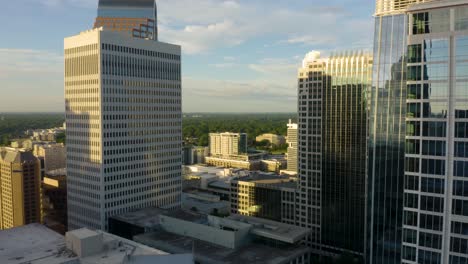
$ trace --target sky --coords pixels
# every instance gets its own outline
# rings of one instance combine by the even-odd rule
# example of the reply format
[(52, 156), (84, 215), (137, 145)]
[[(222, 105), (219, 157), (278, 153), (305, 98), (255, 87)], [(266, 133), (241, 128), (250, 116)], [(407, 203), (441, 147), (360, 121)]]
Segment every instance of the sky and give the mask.
[[(182, 45), (182, 92), (183, 112), (295, 112), (297, 108), (297, 71), (305, 54), (313, 50), (321, 51), (325, 56), (335, 51), (362, 49), (368, 50), (372, 49), (374, 0), (171, 0), (157, 0), (158, 12), (159, 41)], [(63, 75), (63, 38), (77, 34), (82, 31), (92, 28), (97, 11), (97, 0), (17, 0), (13, 1), (2, 1), (0, 11), (0, 112), (64, 112)]]

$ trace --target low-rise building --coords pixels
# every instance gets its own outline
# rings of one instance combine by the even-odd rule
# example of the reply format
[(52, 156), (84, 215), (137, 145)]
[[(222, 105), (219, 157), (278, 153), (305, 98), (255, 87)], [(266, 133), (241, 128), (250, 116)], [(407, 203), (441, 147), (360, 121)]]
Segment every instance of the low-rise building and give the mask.
[(134, 236), (134, 240), (143, 244), (177, 254), (193, 252), (196, 263), (207, 264), (230, 263), (232, 264), (261, 263), (281, 264), (286, 263), (309, 263), (309, 248), (299, 244), (309, 232), (309, 229), (264, 219), (238, 215), (233, 215), (225, 218), (189, 211), (179, 210), (170, 212), (162, 212), (158, 218), (159, 228), (153, 232)]
[(107, 233), (100, 231), (93, 231), (85, 228), (67, 232), (65, 237), (55, 232), (40, 224), (30, 224), (25, 226), (14, 228), (8, 230), (0, 231), (0, 246), (1, 250), (0, 259), (0, 263), (5, 264), (91, 264), (122, 264), (177, 263), (185, 264), (194, 263), (192, 254), (172, 255), (163, 251), (150, 247)]
[(33, 147), (33, 141), (30, 139), (13, 139), (10, 144), (12, 148), (22, 148), (27, 150), (31, 150)]
[(183, 163), (184, 165), (203, 164), (205, 163), (205, 159), (209, 154), (209, 147), (197, 146), (184, 146), (183, 149)]
[(249, 170), (260, 170), (262, 165), (261, 160), (249, 160), (248, 156), (244, 156), (236, 158), (232, 157), (227, 158), (217, 157), (206, 157), (205, 161), (207, 165), (219, 167), (232, 168), (237, 168)]
[(266, 140), (270, 142), (272, 144), (277, 146), (282, 145), (286, 143), (286, 138), (284, 137), (285, 136), (268, 133), (269, 134), (263, 134), (256, 137), (256, 142), (260, 142), (264, 140)]
[(230, 202), (221, 200), (220, 196), (212, 194), (206, 192), (196, 191), (192, 191), (190, 192), (182, 192), (182, 209), (186, 210), (190, 210), (206, 214), (221, 215), (230, 215)]
[(261, 160), (261, 169), (262, 171), (271, 172), (280, 173), (281, 170), (286, 169), (287, 165), (287, 160), (283, 158), (275, 158), (271, 159), (265, 159)]
[(231, 180), (230, 191), (231, 213), (269, 219), (286, 223), (294, 224), (295, 220), (295, 205), (296, 183), (295, 179), (290, 177), (263, 173), (250, 173), (250, 175), (245, 177), (238, 177)]
[(59, 143), (43, 142), (33, 142), (33, 153), (37, 158), (41, 160), (41, 176), (43, 177), (49, 171), (65, 168), (66, 166), (66, 150), (64, 144)]

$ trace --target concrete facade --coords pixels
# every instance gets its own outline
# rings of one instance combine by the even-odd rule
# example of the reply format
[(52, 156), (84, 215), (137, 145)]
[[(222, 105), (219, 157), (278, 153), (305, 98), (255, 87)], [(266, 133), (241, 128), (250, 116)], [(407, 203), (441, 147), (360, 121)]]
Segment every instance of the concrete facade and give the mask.
[(0, 148), (0, 229), (7, 229), (41, 221), (41, 209), (40, 192), (41, 188), (40, 183), (40, 164), (38, 159), (29, 151), (11, 148)]
[(137, 38), (132, 38), (121, 33), (95, 29), (65, 39), (65, 97), (66, 101), (68, 208), (69, 228), (73, 229), (83, 227), (106, 230), (108, 216), (150, 206), (160, 206), (168, 208), (180, 208), (182, 156), (181, 158), (182, 137), (181, 130), (181, 85), (180, 46)]

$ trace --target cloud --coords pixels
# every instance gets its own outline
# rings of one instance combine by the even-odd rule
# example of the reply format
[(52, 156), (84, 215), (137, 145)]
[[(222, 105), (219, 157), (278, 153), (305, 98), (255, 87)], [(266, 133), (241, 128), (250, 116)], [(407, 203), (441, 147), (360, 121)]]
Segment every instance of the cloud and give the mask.
[(34, 3), (38, 3), (50, 8), (57, 8), (66, 6), (70, 6), (86, 8), (96, 8), (98, 3), (98, 0), (27, 0)]
[(296, 75), (299, 64), (292, 58), (264, 58), (255, 63), (247, 64), (236, 64), (236, 69), (240, 70), (244, 67), (246, 70), (255, 71), (255, 79), (223, 80), (192, 77), (183, 79), (184, 111), (213, 111), (213, 110), (229, 112), (250, 112), (254, 111), (263, 112), (293, 112), (297, 110), (297, 86)]
[(183, 95), (184, 107), (184, 112), (189, 112), (212, 111), (216, 108), (216, 112), (292, 112), (296, 111), (296, 88), (294, 84), (277, 83), (270, 80), (224, 80), (208, 79), (184, 78), (183, 83), (184, 91)]
[(260, 62), (248, 65), (249, 69), (261, 73), (271, 75), (271, 77), (276, 78), (280, 77), (280, 78), (285, 76), (290, 78), (295, 76), (295, 73), (299, 67), (299, 65), (297, 61), (293, 59), (273, 58), (264, 58)]
[(37, 111), (63, 111), (63, 106), (64, 102), (63, 95), (63, 55), (54, 52), (45, 50), (23, 49), (0, 48), (0, 82), (2, 85), (1, 91), (4, 96), (0, 96), (0, 111), (12, 112)]
[[(342, 6), (319, 6), (312, 8), (304, 8), (300, 9), (274, 2), (246, 1), (189, 0), (158, 0), (160, 38), (165, 41), (181, 44), (184, 52), (188, 54), (206, 53), (220, 48), (236, 46), (256, 38), (267, 37), (277, 38), (280, 44), (318, 46), (338, 46), (364, 40), (371, 44), (372, 26), (370, 18), (358, 19), (352, 18)], [(357, 27), (367, 23), (371, 26)]]
[(216, 63), (214, 64), (210, 64), (210, 66), (214, 66), (213, 67), (222, 69), (223, 68), (230, 68), (235, 66), (237, 64), (231, 63)]
[(210, 64), (210, 66), (221, 69), (227, 68), (231, 68), (235, 66), (239, 66), (240, 64), (236, 62), (237, 60), (237, 58), (232, 56), (224, 56), (223, 58), (223, 62)]
[(6, 77), (9, 75), (24, 74), (63, 73), (63, 56), (54, 52), (45, 50), (21, 49), (0, 48), (0, 61), (3, 61), (0, 65), (0, 76)]
[(329, 43), (336, 43), (338, 37), (334, 36), (322, 36), (318, 38), (319, 37), (307, 35), (305, 36), (295, 36), (291, 37), (285, 41), (281, 41), (280, 43), (299, 44), (307, 45), (311, 46), (318, 45), (323, 45)]

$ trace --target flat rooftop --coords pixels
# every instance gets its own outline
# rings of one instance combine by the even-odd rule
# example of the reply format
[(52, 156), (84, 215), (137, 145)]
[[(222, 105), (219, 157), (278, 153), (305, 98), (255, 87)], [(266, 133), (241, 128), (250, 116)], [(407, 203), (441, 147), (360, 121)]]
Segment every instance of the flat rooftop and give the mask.
[(208, 224), (208, 219), (206, 215), (195, 212), (180, 209), (178, 210), (177, 210), (165, 213), (163, 215), (174, 218), (194, 223), (201, 224), (205, 225)]
[(310, 234), (310, 229), (283, 223), (261, 218), (247, 216), (234, 214), (226, 218), (236, 221), (252, 225), (251, 233), (260, 236), (270, 238), (276, 240), (282, 241), (288, 243), (294, 243), (298, 242), (304, 238), (309, 232)]
[(272, 174), (260, 173), (250, 173), (249, 176), (242, 177), (238, 177), (232, 180), (234, 180), (240, 182), (250, 182), (259, 184), (263, 184), (274, 185), (278, 187), (291, 188), (296, 188), (297, 184), (294, 178), (288, 176)]
[(149, 207), (143, 209), (119, 215), (112, 216), (111, 218), (135, 225), (141, 227), (147, 228), (151, 228), (159, 225), (159, 215), (168, 211), (163, 209), (154, 207)]
[(304, 245), (296, 245), (280, 248), (275, 248), (261, 244), (252, 244), (236, 249), (227, 248), (188, 237), (170, 233), (162, 230), (156, 232), (134, 236), (135, 241), (153, 247), (160, 248), (164, 250), (175, 254), (190, 253), (194, 252), (195, 259), (200, 262), (215, 263), (237, 264), (256, 263), (266, 263), (270, 264), (277, 263), (286, 263), (294, 257), (301, 256), (310, 250)]
[(208, 187), (211, 187), (221, 189), (229, 190), (231, 186), (230, 187), (230, 182), (226, 181), (219, 180), (217, 181), (209, 182)]
[[(103, 234), (103, 251), (86, 257), (80, 258), (71, 250), (66, 247), (65, 237), (39, 224), (30, 224), (25, 226), (0, 231), (0, 263), (5, 264), (67, 264), (72, 263), (101, 264), (134, 263), (132, 264), (171, 263), (193, 263), (191, 254), (179, 255), (170, 255), (166, 252), (150, 247), (116, 236), (104, 232), (81, 229), (72, 231), (73, 235), (80, 239), (94, 236), (98, 234)], [(109, 245), (114, 242), (118, 242), (115, 247)]]
[(0, 231), (0, 263), (5, 264), (19, 264), (23, 263), (40, 264), (58, 264), (73, 260), (78, 258), (74, 253), (66, 249), (65, 241), (63, 236), (40, 224), (30, 224), (24, 226)]

